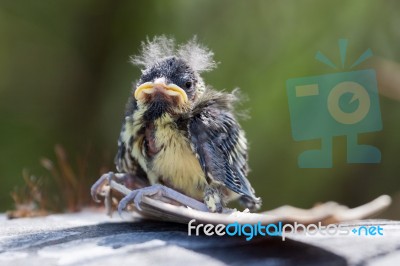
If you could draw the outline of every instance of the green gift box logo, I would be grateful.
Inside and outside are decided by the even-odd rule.
[[[321,150],[306,150],[298,156],[298,164],[300,168],[332,168],[332,136],[347,136],[347,163],[379,163],[381,159],[381,152],[375,147],[370,145],[358,144],[357,137],[360,133],[374,132],[382,130],[382,124],[375,70],[371,69],[361,70],[298,78],[287,79],[287,88],[292,134],[294,140],[299,141],[321,139]],[[342,65],[344,67],[346,54],[347,40],[341,39],[339,43]],[[336,69],[336,67],[330,60],[318,51],[315,58]],[[369,48],[351,67],[355,67],[373,54]]]

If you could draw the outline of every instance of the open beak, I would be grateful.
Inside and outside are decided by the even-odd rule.
[[[171,96],[175,96],[179,97],[181,102],[185,103],[189,100],[186,93],[183,89],[178,86],[174,84],[170,84],[166,85],[165,83],[160,83],[146,82],[137,87],[134,93],[134,95],[135,99],[139,101],[140,100],[147,94],[152,94],[156,92],[157,91],[159,91],[166,94]]]

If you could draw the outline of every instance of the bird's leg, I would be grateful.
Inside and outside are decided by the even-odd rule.
[[[115,178],[115,174],[113,172],[109,172],[109,173],[104,174],[92,185],[91,189],[91,193],[92,197],[95,202],[100,202],[100,201],[97,196],[99,194],[105,197],[104,202],[107,214],[111,216],[112,210],[112,199],[110,187],[109,185],[112,179]]]
[[[126,207],[128,203],[133,202],[138,210],[142,210],[140,206],[143,196],[150,196],[154,198],[159,198],[164,197],[177,202],[181,204],[200,211],[209,211],[206,205],[194,199],[183,194],[168,187],[158,184],[156,184],[151,186],[131,191],[130,193],[121,200],[118,206],[118,211],[121,215],[122,210]]]
[[[224,206],[221,192],[215,187],[213,186],[208,185],[205,189],[204,196],[204,202],[210,212],[216,212],[221,213],[223,210],[223,206]]]

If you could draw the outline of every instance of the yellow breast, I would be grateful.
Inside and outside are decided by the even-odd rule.
[[[154,121],[155,129],[155,144],[160,150],[154,157],[150,163],[147,163],[142,145],[143,141],[138,139],[135,143],[133,148],[132,155],[136,158],[148,175],[149,180],[153,184],[160,181],[173,188],[191,197],[202,200],[204,188],[207,183],[202,169],[198,160],[192,150],[189,142],[182,132],[178,129],[169,115],[165,115]]]
[[[156,175],[160,175],[163,181],[174,188],[183,192],[189,196],[199,199],[203,199],[203,193],[206,182],[203,170],[202,170],[198,160],[193,152],[187,139],[174,124],[169,116],[163,116],[163,117],[155,121],[156,130],[155,135],[156,145],[161,149],[154,159],[152,166],[152,170]]]

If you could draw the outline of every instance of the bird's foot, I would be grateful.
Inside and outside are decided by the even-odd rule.
[[[104,174],[92,185],[91,190],[91,195],[94,201],[96,202],[100,202],[100,201],[97,196],[97,195],[106,196],[105,194],[111,185],[112,181],[116,181],[118,183],[123,183],[126,178],[129,175],[125,173],[119,173],[109,172],[105,174]]]
[[[113,171],[108,173],[104,174],[92,185],[91,190],[91,195],[94,201],[96,202],[100,202],[100,201],[97,196],[100,195],[104,197],[104,202],[107,214],[111,217],[112,209],[112,202],[111,189],[109,185],[114,175]]]
[[[113,185],[113,181],[119,181],[124,180],[126,174],[122,173],[117,173],[109,172],[105,174],[104,174],[92,185],[91,190],[91,195],[94,201],[96,202],[100,202],[99,198],[98,200],[98,195],[100,195],[104,197],[104,202],[107,213],[107,214],[111,216],[112,212],[112,199],[111,188],[113,188],[112,183]]]
[[[114,173],[113,172],[109,172],[105,174],[104,174],[92,185],[91,190],[91,195],[94,201],[99,203],[101,201],[98,199],[98,195],[106,196],[105,190],[108,190],[109,192],[109,185],[114,175]],[[108,188],[104,188],[108,186]]]
[[[177,202],[181,204],[200,211],[208,211],[206,205],[196,200],[165,186],[158,184],[156,184],[151,186],[139,189],[133,190],[119,202],[118,211],[121,215],[123,209],[125,209],[127,205],[131,202],[133,202],[138,210],[142,210],[140,204],[144,196],[147,196],[160,199],[160,198],[165,197],[169,199]]]

